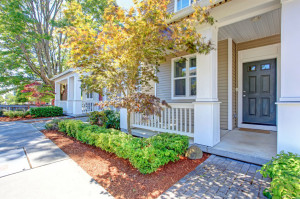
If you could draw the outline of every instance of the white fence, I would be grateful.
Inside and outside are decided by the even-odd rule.
[[[96,103],[98,102],[90,101],[82,101],[82,113],[87,113],[95,111],[100,111],[100,110],[99,106],[96,106]]]
[[[161,113],[161,117],[155,116],[150,116],[148,120],[143,120],[141,114],[137,113],[133,113],[131,117],[132,122],[131,126],[133,127],[145,129],[162,132],[176,133],[177,134],[186,135],[190,137],[194,137],[194,107],[192,103],[171,103],[173,104],[168,104],[172,107],[164,109]]]

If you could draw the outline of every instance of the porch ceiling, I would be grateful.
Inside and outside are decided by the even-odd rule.
[[[219,41],[231,38],[237,43],[239,43],[257,39],[266,37],[278,34],[280,34],[281,30],[281,9],[277,9],[272,11],[271,11],[253,18],[251,18],[232,24],[222,27],[219,29],[219,33],[218,37]]]

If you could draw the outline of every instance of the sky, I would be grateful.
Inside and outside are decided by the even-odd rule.
[[[128,9],[133,6],[133,4],[132,0],[116,0],[118,5],[126,9]]]

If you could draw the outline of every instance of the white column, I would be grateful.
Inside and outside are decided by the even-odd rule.
[[[55,82],[55,106],[59,106],[60,98],[60,84],[57,82]]]
[[[196,102],[194,102],[195,119],[194,120],[195,129],[194,136],[194,142],[198,144],[209,146],[213,146],[220,141],[220,103],[218,100],[218,70],[217,55],[218,33],[218,28],[214,26],[199,30],[205,38],[212,41],[214,49],[208,55],[200,54],[197,55],[197,91]]]
[[[73,87],[74,92],[73,109],[73,114],[76,115],[81,115],[82,113],[82,107],[81,90],[81,82],[79,74],[75,74],[74,77],[74,89]]]
[[[300,17],[300,0],[282,0],[281,39],[281,72],[280,70],[281,78],[281,96],[279,102],[277,103],[278,111],[277,153],[283,150],[287,152],[292,152],[300,154],[300,87],[299,89],[300,81],[300,60],[299,51],[300,37],[299,39],[300,31],[300,25],[297,21]]]
[[[73,102],[74,82],[72,78],[73,77],[68,77],[67,86],[67,112],[68,114],[72,114],[73,112]]]
[[[121,108],[120,111],[120,127],[122,131],[126,131],[128,130],[127,125],[127,109],[123,108]]]

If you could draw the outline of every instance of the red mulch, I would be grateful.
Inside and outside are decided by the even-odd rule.
[[[37,117],[35,118],[30,115],[26,116],[25,118],[19,117],[12,118],[6,117],[0,117],[0,122],[7,122],[18,121],[22,121],[36,119],[49,118],[53,118],[51,117]]]
[[[141,174],[140,172],[131,165],[129,161],[118,157],[114,154],[106,152],[98,148],[84,144],[58,131],[43,130],[44,135],[50,139],[66,153],[103,187],[116,198],[156,198],[188,173],[194,170],[197,166],[208,158],[209,154],[204,153],[203,158],[199,160],[190,160],[182,156],[180,160],[174,163],[172,162],[162,167],[156,172],[146,175]]]

